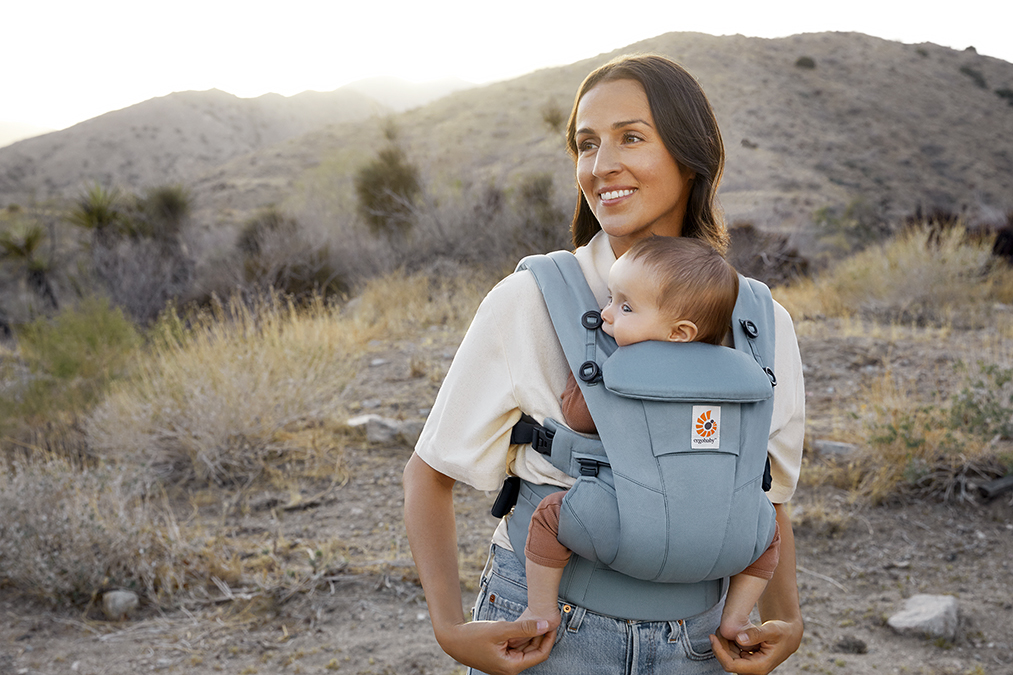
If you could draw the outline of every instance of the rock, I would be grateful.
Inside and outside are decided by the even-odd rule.
[[[102,608],[108,620],[119,621],[124,619],[139,606],[139,597],[134,593],[130,591],[117,590],[104,593],[102,599]]]
[[[420,420],[410,420],[400,423],[399,434],[402,441],[410,447],[414,447],[418,441],[424,426],[424,421]]]
[[[813,444],[813,448],[822,455],[827,455],[837,457],[845,458],[857,452],[858,446],[852,444],[822,439],[816,439]]]
[[[888,619],[888,625],[900,634],[915,635],[952,640],[956,637],[958,622],[958,610],[956,598],[952,596],[919,594],[911,597],[906,601],[904,609]]]
[[[867,644],[862,640],[853,636],[846,636],[839,640],[834,646],[834,651],[842,653],[859,654],[864,654],[868,652]]]
[[[364,414],[349,419],[346,424],[352,428],[365,427],[367,441],[371,443],[391,443],[400,440],[413,447],[422,429],[422,422],[401,422],[375,414]]]

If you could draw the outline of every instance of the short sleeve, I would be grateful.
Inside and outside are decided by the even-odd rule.
[[[513,458],[509,441],[512,427],[520,418],[522,410],[540,420],[560,416],[559,399],[568,371],[539,290],[530,272],[519,272],[504,279],[483,300],[457,352],[437,397],[415,449],[420,458],[437,471],[482,490],[498,490]],[[558,473],[544,459],[535,458],[545,473]]]
[[[787,502],[795,492],[800,471],[805,429],[805,390],[800,352],[790,315],[781,305],[775,302],[775,373],[778,383],[774,390],[774,408],[768,445],[768,454],[771,460],[772,486],[767,495],[774,504]]]

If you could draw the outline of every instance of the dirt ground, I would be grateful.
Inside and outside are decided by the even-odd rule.
[[[240,578],[211,601],[168,610],[145,606],[123,623],[104,621],[97,612],[63,611],[35,605],[4,589],[0,601],[0,675],[29,674],[131,675],[143,672],[261,674],[275,673],[444,674],[464,672],[436,645],[403,530],[400,475],[411,449],[402,444],[376,445],[359,438],[347,449],[348,480],[297,508],[285,509],[292,495],[257,493],[224,521],[235,536],[262,537],[290,550],[292,557],[327,540],[341,550],[340,562],[322,571],[315,584],[259,595]],[[1009,495],[989,503],[915,503],[882,507],[857,506],[830,488],[801,488],[792,503],[796,527],[798,579],[807,632],[800,650],[776,671],[786,675],[802,673],[1013,674],[1013,498]],[[946,389],[956,357],[953,341],[903,333],[830,338],[800,331],[800,343],[806,368],[810,438],[834,438],[861,388],[888,369],[923,386]],[[378,345],[364,358],[359,381],[346,395],[359,402],[361,410],[404,419],[422,419],[454,352],[459,334],[435,330],[407,344]],[[953,643],[896,635],[884,622],[914,593],[952,594],[960,600],[960,631]],[[495,520],[487,513],[495,495],[459,487],[457,506],[465,601],[472,599]],[[829,508],[842,516],[837,523],[809,516]],[[960,338],[966,349],[990,339],[983,335]],[[305,495],[317,496],[319,486],[306,486]]]

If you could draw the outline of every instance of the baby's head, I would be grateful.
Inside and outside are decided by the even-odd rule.
[[[652,236],[638,241],[611,267],[608,284],[610,300],[602,312],[603,328],[621,346],[649,340],[683,342],[700,341],[719,345],[727,332],[738,293],[738,277],[734,269],[709,245],[696,238]]]

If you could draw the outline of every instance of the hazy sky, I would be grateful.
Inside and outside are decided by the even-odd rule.
[[[973,45],[980,53],[1013,62],[1013,40],[1008,38],[1013,12],[1006,0],[912,1],[908,0],[845,0],[834,3],[812,0],[612,1],[517,0],[491,3],[475,0],[390,1],[378,0],[294,0],[272,3],[253,3],[234,0],[175,0],[167,3],[132,0],[15,0],[0,7],[0,73],[0,121],[25,123],[59,129],[97,115],[175,91],[217,88],[247,98],[274,91],[288,96],[307,90],[329,91],[356,80],[377,75],[393,75],[417,82],[454,76],[477,83],[507,79],[543,67],[566,64],[674,30],[777,38],[801,32],[855,31],[908,43],[931,42],[958,49]]]

